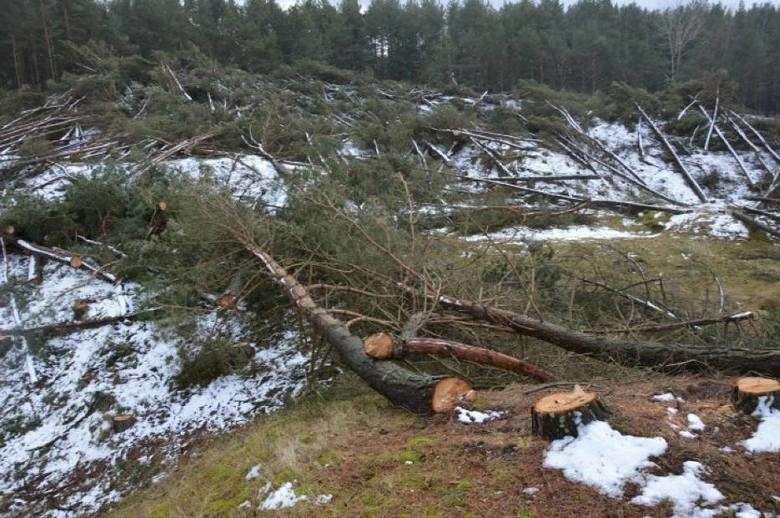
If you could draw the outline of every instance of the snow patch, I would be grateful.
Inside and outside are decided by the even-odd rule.
[[[253,466],[245,476],[245,480],[253,480],[259,477],[261,472],[261,467],[258,463],[258,465]]]
[[[705,471],[701,463],[693,461],[686,461],[683,465],[683,474],[661,476],[649,475],[640,495],[630,501],[635,504],[650,507],[655,506],[664,501],[669,501],[673,504],[674,516],[702,516],[703,509],[699,508],[699,504],[714,505],[724,498],[723,494],[712,484],[699,479],[699,475]]]
[[[456,407],[455,411],[457,415],[457,420],[462,423],[469,424],[479,424],[500,419],[506,416],[506,411],[495,411],[489,410],[485,412],[481,412],[476,410],[470,410],[460,407]]]
[[[682,402],[686,401],[683,398],[675,396],[672,392],[665,393],[659,394],[652,396],[652,400],[656,401],[665,402],[675,401]]]
[[[260,505],[260,510],[264,510],[266,511],[292,507],[301,501],[307,500],[306,495],[296,495],[291,482],[286,482],[276,490],[271,492]]]
[[[649,458],[663,454],[667,448],[667,442],[661,437],[647,438],[624,435],[610,427],[608,423],[601,421],[594,421],[586,425],[578,424],[578,437],[567,437],[552,442],[545,454],[544,467],[562,470],[566,478],[591,486],[602,493],[615,498],[622,496],[624,486],[627,482],[641,480],[641,470],[656,466]]]
[[[752,415],[759,418],[760,422],[754,434],[742,443],[746,450],[752,453],[763,453],[776,452],[780,451],[780,410],[773,408],[774,400],[774,396],[764,396],[759,399],[757,407]]]
[[[50,494],[56,487],[59,504],[77,515],[95,514],[133,487],[115,466],[121,462],[136,462],[160,471],[174,460],[193,435],[203,431],[217,432],[248,421],[253,416],[280,408],[288,397],[298,394],[303,388],[307,358],[298,351],[295,331],[274,331],[259,341],[251,329],[252,316],[238,311],[227,313],[203,313],[193,317],[194,340],[217,335],[235,342],[246,342],[255,352],[250,362],[261,367],[255,375],[236,373],[224,376],[204,386],[179,391],[172,382],[182,366],[179,351],[193,340],[176,333],[163,322],[128,319],[91,329],[86,328],[61,336],[51,337],[28,356],[22,347],[12,348],[0,361],[0,398],[5,404],[2,419],[21,424],[19,432],[0,428],[0,501],[25,487],[28,494]],[[74,301],[91,300],[87,319],[118,316],[145,308],[147,294],[131,282],[117,287],[76,269],[50,261],[45,264],[42,283],[37,286],[22,282],[27,278],[29,261],[17,255],[8,255],[8,278],[19,292],[18,324],[11,305],[0,307],[0,321],[11,327],[29,328],[72,321]],[[47,498],[31,498],[14,506],[13,512],[23,515],[36,515],[47,507]],[[120,433],[113,432],[111,418],[119,413],[133,415],[135,423]],[[26,367],[31,367],[38,373],[38,383],[32,387]]]
[[[699,432],[704,431],[705,426],[702,420],[695,414],[691,413],[687,414],[688,428],[689,430]]]

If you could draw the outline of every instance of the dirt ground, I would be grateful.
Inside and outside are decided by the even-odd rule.
[[[323,402],[314,418],[309,410],[261,420],[254,429],[229,435],[216,446],[213,442],[196,448],[194,454],[164,481],[127,499],[118,510],[120,515],[243,515],[255,513],[236,508],[246,498],[255,510],[261,498],[256,492],[267,480],[273,484],[295,479],[298,493],[334,495],[329,505],[316,506],[313,497],[282,513],[300,516],[585,516],[672,516],[671,504],[653,508],[639,507],[628,502],[638,489],[629,486],[622,500],[609,498],[584,485],[568,481],[559,471],[541,467],[547,442],[530,436],[530,407],[535,400],[551,391],[571,389],[570,384],[561,386],[515,385],[501,391],[481,392],[477,407],[508,410],[508,418],[481,425],[463,425],[450,416],[417,417],[385,405],[376,395],[361,396],[358,402]],[[780,495],[780,453],[748,455],[738,443],[751,436],[757,425],[756,419],[736,412],[728,402],[733,379],[702,377],[657,377],[652,379],[589,387],[597,391],[613,413],[610,422],[614,429],[633,435],[664,437],[670,446],[665,454],[656,460],[655,474],[681,473],[683,461],[698,460],[710,470],[703,478],[715,485],[726,497],[722,503],[748,502],[761,511],[780,513],[780,502],[772,497]],[[696,413],[707,427],[695,440],[681,437],[671,424],[685,428],[686,413]],[[243,476],[255,457],[268,475],[257,481],[244,481]],[[207,475],[217,462],[235,473],[226,481]],[[671,391],[686,402],[661,402],[652,400],[652,395]],[[667,406],[680,408],[675,416],[669,417]],[[523,491],[530,487],[539,488],[532,496]],[[721,451],[723,446],[732,446],[732,454]]]

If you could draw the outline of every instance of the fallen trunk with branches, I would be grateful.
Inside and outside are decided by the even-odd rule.
[[[315,329],[320,334],[332,345],[349,368],[375,390],[389,399],[393,403],[416,413],[450,412],[458,402],[473,395],[473,390],[468,382],[458,377],[438,376],[413,372],[394,363],[375,360],[365,353],[362,340],[351,333],[345,324],[315,302],[309,294],[305,286],[301,284],[260,247],[246,239],[243,244],[249,252],[261,260],[267,273],[284,288],[286,293]]]
[[[701,371],[710,368],[724,372],[741,374],[755,372],[773,376],[780,376],[780,349],[767,350],[724,348],[698,348],[683,344],[669,344],[654,342],[623,340],[591,335],[512,311],[483,305],[472,301],[430,293],[426,295],[448,309],[467,314],[474,318],[509,328],[519,334],[539,339],[569,351],[621,364],[649,367],[660,371]]]

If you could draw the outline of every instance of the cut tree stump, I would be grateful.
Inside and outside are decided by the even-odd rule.
[[[560,439],[567,436],[577,437],[578,433],[578,425],[598,420],[605,420],[609,413],[605,405],[598,399],[598,395],[593,392],[586,392],[576,386],[574,391],[554,393],[537,400],[532,407],[532,434],[552,440]]]
[[[761,397],[773,397],[772,405],[776,408],[780,408],[780,382],[771,378],[755,377],[743,377],[738,379],[732,393],[732,402],[735,408],[747,414],[752,414],[755,410]]]
[[[130,428],[135,424],[136,420],[135,416],[128,414],[118,414],[112,418],[112,425],[114,433],[120,433]]]

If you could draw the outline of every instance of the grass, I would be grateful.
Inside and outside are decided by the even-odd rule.
[[[310,394],[279,413],[258,419],[242,429],[198,444],[167,478],[130,496],[111,512],[111,516],[254,516],[264,495],[258,491],[268,482],[275,488],[292,481],[297,495],[306,494],[309,499],[274,515],[297,516],[566,516],[584,512],[584,516],[632,516],[661,515],[663,508],[650,510],[604,496],[584,486],[567,481],[559,471],[542,469],[543,452],[548,443],[530,435],[529,406],[544,393],[529,385],[517,385],[501,391],[483,392],[487,406],[508,410],[509,419],[480,426],[463,426],[448,416],[417,417],[392,407],[378,396],[343,380],[323,394]],[[773,510],[771,496],[779,459],[767,454],[758,464],[750,456],[720,452],[723,444],[734,444],[751,434],[755,422],[735,413],[727,404],[730,380],[695,377],[659,377],[647,380],[627,380],[600,385],[601,396],[614,412],[611,423],[625,434],[665,437],[671,448],[659,461],[665,470],[673,469],[692,455],[713,470],[709,477],[730,501],[748,501],[760,509]],[[697,440],[697,452],[667,424],[665,405],[652,401],[650,395],[667,389],[686,398],[685,410],[700,415],[710,428]],[[259,478],[247,481],[244,475],[256,464],[261,466]],[[331,503],[319,507],[314,501],[320,494],[333,494]],[[253,502],[251,511],[237,508],[245,499]],[[529,487],[539,488],[535,497],[522,492]],[[347,400],[342,395],[357,391],[362,393]]]

